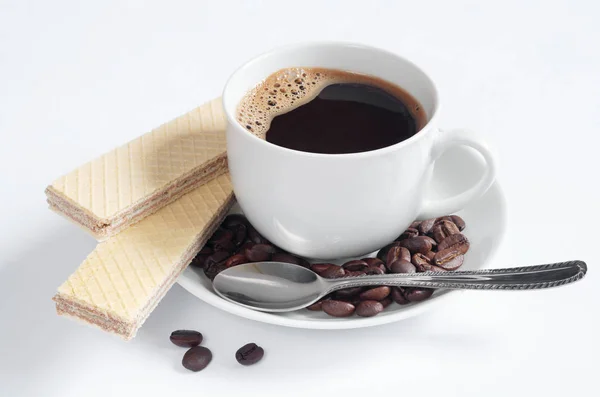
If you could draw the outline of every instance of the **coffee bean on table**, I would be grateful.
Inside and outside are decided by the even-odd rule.
[[[432,296],[434,290],[429,288],[424,288],[410,287],[405,289],[404,295],[407,300],[411,302],[419,302],[427,299]]]
[[[371,288],[361,293],[360,294],[360,300],[372,300],[379,301],[385,299],[390,293],[390,286],[380,286],[378,287]]]
[[[457,269],[462,266],[462,265],[464,261],[464,255],[459,255],[455,257],[446,262],[440,264],[439,267],[443,270],[448,271],[452,271]],[[434,267],[438,268],[438,265]]]
[[[331,264],[330,265],[330,266],[322,272],[320,274],[321,277],[327,278],[329,279],[340,278],[345,276],[345,270],[341,267],[337,265]]]
[[[459,216],[455,215],[451,215],[450,217],[455,225],[458,227],[459,231],[463,231],[464,230],[466,225],[464,220]]]
[[[196,346],[189,349],[184,355],[182,361],[182,365],[187,369],[195,372],[203,370],[210,362],[212,359],[212,354],[210,350],[205,347],[201,346]]]
[[[248,249],[248,248],[244,250],[244,254],[250,262],[255,262],[268,261],[271,257],[276,251],[275,247],[271,245],[267,244],[256,244]]]
[[[395,261],[391,264],[390,269],[391,273],[412,273],[416,272],[416,267],[410,262],[400,259],[396,261]]]
[[[399,242],[400,246],[407,248],[411,254],[417,253],[421,253],[425,254],[432,250],[432,244],[430,240],[423,237],[427,236],[418,236],[420,237],[415,237],[408,239],[402,240]]]
[[[402,305],[410,303],[405,297],[404,295],[404,291],[402,287],[392,287],[390,296],[396,303]]]
[[[356,315],[363,317],[371,317],[376,315],[383,311],[384,307],[382,303],[378,301],[374,300],[365,300],[360,302],[356,308]]]
[[[235,355],[237,361],[241,364],[246,366],[251,365],[256,363],[262,359],[264,355],[264,349],[254,343],[249,343],[238,349]]]
[[[182,347],[191,347],[198,346],[202,342],[203,338],[202,334],[200,332],[191,330],[176,330],[171,333],[170,338],[171,342],[176,345]]]
[[[423,221],[419,224],[418,229],[420,233],[424,235],[429,234],[431,230],[437,219],[438,218],[432,218]]]
[[[352,260],[343,264],[342,266],[345,270],[356,271],[362,271],[366,270],[369,266],[365,261],[361,260]]]
[[[352,315],[355,310],[355,306],[348,302],[341,301],[337,300],[327,300],[322,303],[322,307],[323,311],[332,316],[337,317],[347,317]]]

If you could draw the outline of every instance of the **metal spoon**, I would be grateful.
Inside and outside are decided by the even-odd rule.
[[[380,285],[453,289],[501,289],[506,290],[539,289],[554,287],[574,282],[584,277],[587,271],[586,262],[576,260],[567,262],[535,266],[471,271],[436,272],[375,275],[336,279],[324,279],[309,269],[293,264],[278,262],[262,262],[242,264],[225,270],[217,275],[213,282],[214,291],[225,299],[252,309],[270,312],[284,312],[297,310],[310,305],[331,292],[344,288]]]

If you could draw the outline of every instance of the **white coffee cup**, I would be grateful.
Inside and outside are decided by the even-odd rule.
[[[412,62],[390,52],[363,45],[333,42],[320,42],[285,46],[258,56],[235,71],[226,84],[223,95],[223,104],[228,119],[227,146],[229,168],[236,198],[246,216],[259,232],[276,245],[294,254],[310,258],[328,259],[354,257],[371,252],[393,241],[416,219],[423,219],[450,214],[459,210],[485,193],[494,181],[495,168],[492,156],[485,144],[472,133],[462,129],[442,130],[437,127],[437,117],[440,105],[437,90],[432,80]],[[269,75],[285,67],[323,67],[361,73],[380,77],[405,89],[422,104],[427,114],[428,122],[416,135],[395,145],[372,151],[347,154],[318,154],[287,149],[261,139],[246,130],[236,119],[236,110],[244,95]],[[485,158],[486,168],[482,177],[474,186],[455,196],[439,200],[428,199],[425,195],[431,176],[432,167],[437,158],[449,148],[458,145],[470,146]]]

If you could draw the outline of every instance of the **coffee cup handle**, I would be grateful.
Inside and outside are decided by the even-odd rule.
[[[433,163],[447,150],[455,146],[465,146],[473,148],[483,156],[486,164],[486,168],[484,174],[476,184],[463,192],[448,198],[433,200],[425,199],[422,206],[418,219],[428,219],[451,214],[463,208],[470,202],[480,197],[488,190],[495,180],[496,166],[493,156],[489,148],[472,131],[463,129],[453,129],[449,130],[438,131],[438,133],[431,152],[431,162]]]

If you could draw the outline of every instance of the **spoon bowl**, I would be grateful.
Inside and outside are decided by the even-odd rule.
[[[225,299],[250,308],[264,311],[277,312],[297,310],[312,304],[322,297],[326,288],[325,280],[309,269],[294,264],[279,262],[255,262],[232,267],[218,274],[213,281],[213,287],[217,294]]]

